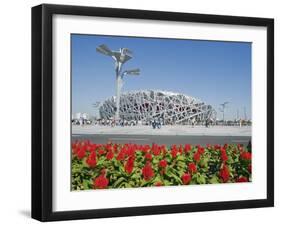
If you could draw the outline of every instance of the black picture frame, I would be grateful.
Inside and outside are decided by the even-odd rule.
[[[246,208],[269,207],[274,206],[274,19],[260,18],[197,14],[126,9],[74,6],[43,4],[32,8],[32,218],[42,221],[71,220],[76,219],[118,217],[127,216],[189,212],[219,210],[239,209]],[[52,132],[52,111],[53,109],[52,100],[52,20],[54,14],[75,15],[105,17],[173,21],[218,24],[257,26],[267,27],[267,144],[267,198],[254,200],[217,202],[186,204],[172,204],[168,205],[102,209],[86,210],[79,210],[56,212],[52,211]]]

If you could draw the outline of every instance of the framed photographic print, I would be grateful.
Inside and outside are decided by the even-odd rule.
[[[152,11],[43,4],[32,8],[32,217],[41,221],[47,221],[126,216],[263,207],[274,206],[274,34],[274,19]]]

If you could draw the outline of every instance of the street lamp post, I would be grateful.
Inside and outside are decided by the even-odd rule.
[[[139,69],[126,70],[122,72],[122,67],[124,63],[125,63],[132,58],[132,53],[129,49],[125,48],[120,48],[119,51],[113,51],[109,49],[106,45],[102,44],[96,48],[96,51],[104,55],[106,55],[112,57],[115,62],[116,83],[116,110],[115,119],[119,121],[120,115],[120,100],[121,92],[123,84],[123,77],[126,75],[139,75],[140,71]]]
[[[223,125],[224,123],[225,119],[224,121],[225,111],[226,105],[230,103],[229,102],[225,102],[219,105],[223,106],[222,107],[222,109],[220,109],[223,114]]]

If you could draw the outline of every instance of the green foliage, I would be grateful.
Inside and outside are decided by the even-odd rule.
[[[160,185],[165,186],[189,184],[215,184],[225,182],[232,183],[237,181],[242,178],[247,181],[251,181],[251,154],[246,148],[237,145],[213,146],[201,147],[191,146],[191,149],[184,150],[183,146],[173,146],[169,147],[157,145],[152,146],[146,145],[141,146],[128,144],[122,145],[109,144],[101,145],[92,144],[86,141],[73,144],[72,154],[71,175],[72,175],[71,186],[71,190],[80,190],[95,189],[95,180],[102,175],[106,178],[105,188],[123,188],[146,187]],[[200,157],[199,161],[194,161],[194,154],[200,151]],[[92,166],[88,165],[88,160],[93,157],[96,162]],[[109,150],[114,152],[113,158],[106,157]],[[152,159],[145,159],[146,152],[152,154]],[[148,163],[151,168],[149,172],[144,171],[144,168]],[[195,172],[189,168],[189,164],[195,164]],[[84,148],[87,150],[84,155],[78,152]],[[160,166],[161,160],[166,161],[166,166]],[[121,151],[124,151],[124,157],[118,157]],[[128,162],[130,157],[133,158],[131,167]],[[184,182],[183,175],[191,177]],[[222,154],[225,151],[227,158],[223,159]],[[145,173],[152,174],[144,178]],[[244,152],[244,157],[240,154]],[[91,156],[92,152],[96,155]]]

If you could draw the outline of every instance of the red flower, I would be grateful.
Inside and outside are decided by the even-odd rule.
[[[157,156],[161,154],[161,147],[156,144],[153,144],[152,147],[152,151],[153,155]]]
[[[190,183],[191,179],[191,175],[188,173],[184,173],[182,176],[182,181],[184,185],[186,185]]]
[[[184,152],[185,150],[185,152],[189,152],[191,149],[191,145],[189,144],[185,144]]]
[[[242,176],[241,178],[240,176],[237,180],[236,178],[236,182],[241,182],[239,183],[244,182],[248,182],[248,179],[247,178]]]
[[[142,174],[145,180],[147,181],[151,179],[154,175],[154,172],[152,168],[150,163],[149,162],[143,167],[142,172]]]
[[[225,153],[221,153],[221,158],[223,162],[226,162],[228,159],[228,157],[226,153],[224,152]]]
[[[114,156],[114,152],[113,151],[109,151],[106,156],[107,160],[111,160]]]
[[[89,156],[89,158],[93,159],[96,158],[96,152],[91,152]]]
[[[220,149],[221,153],[221,158],[223,162],[226,162],[228,159],[228,157],[225,149],[223,148]]]
[[[80,159],[84,158],[86,154],[86,151],[83,147],[81,150],[80,148],[77,152],[77,158]]]
[[[194,164],[193,162],[188,164],[188,168],[191,174],[193,174],[197,172],[197,169],[196,164]]]
[[[126,154],[129,156],[133,156],[135,153],[136,146],[130,145],[127,147]]]
[[[220,169],[219,175],[225,184],[229,179],[230,175],[228,167],[225,165],[224,164],[221,170]]]
[[[242,160],[251,160],[251,154],[252,153],[248,152],[243,151],[240,156]]]
[[[77,141],[73,143],[72,144],[71,146],[73,150],[74,149],[77,147]]]
[[[125,165],[125,171],[129,174],[131,174],[133,170],[134,166],[135,157],[134,156],[130,156],[128,160]]]
[[[89,167],[94,168],[95,167],[97,163],[96,159],[93,159],[89,158],[86,160],[86,164],[87,163]]]
[[[89,149],[90,152],[92,152],[96,150],[97,146],[96,144],[92,144]]]
[[[99,155],[102,155],[106,153],[107,152],[103,149],[99,149],[98,152]]]
[[[150,160],[152,159],[152,155],[150,153],[146,153],[145,155],[145,159]]]
[[[173,158],[177,158],[176,157],[178,153],[178,151],[176,147],[174,146],[171,151],[171,154]]]
[[[99,189],[103,189],[107,187],[109,182],[109,180],[104,176],[106,175],[101,175],[95,179],[94,182],[94,188]]]
[[[181,155],[183,152],[183,148],[181,144],[178,150],[178,151]]]
[[[161,181],[158,181],[157,183],[156,181],[154,185],[157,186],[162,186],[163,185]]]
[[[87,161],[86,159],[86,163],[87,163],[89,167],[94,168],[96,166],[97,162],[96,158],[96,154],[93,150],[93,152],[91,152],[90,156],[89,154]]]
[[[84,146],[85,148],[85,150],[90,151],[92,150],[92,146],[89,144],[88,144]]]
[[[194,155],[194,159],[197,163],[198,162],[200,161],[200,157],[201,157],[200,153],[197,151]]]
[[[73,154],[76,154],[78,150],[78,143],[76,142],[74,143],[72,143],[72,150]]]
[[[222,147],[218,144],[214,145],[215,150],[218,150]]]
[[[116,158],[116,159],[120,161],[123,160],[124,160],[124,159],[126,155],[125,151],[123,150],[125,149],[121,149],[119,153]]]
[[[111,143],[108,143],[106,146],[106,150],[109,151],[113,151],[113,148]]]
[[[118,151],[118,147],[119,148],[118,144],[114,144],[113,148],[115,153],[119,152]]]
[[[199,146],[197,152],[200,152],[198,153],[203,154],[205,150],[204,147]]]
[[[167,165],[167,161],[164,159],[160,161],[159,164],[160,167],[165,168]]]

